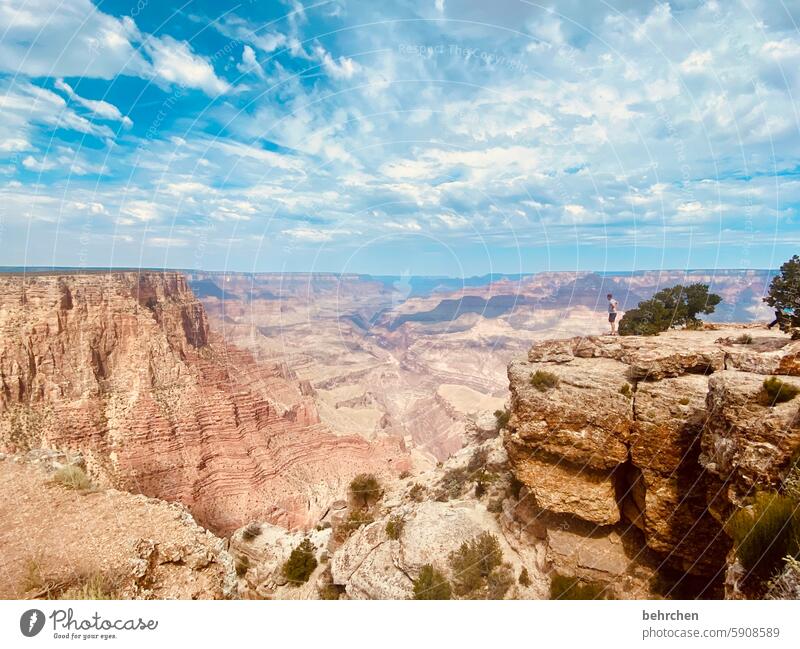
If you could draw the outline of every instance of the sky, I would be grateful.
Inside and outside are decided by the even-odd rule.
[[[800,114],[800,0],[693,1],[465,0],[283,0],[230,2],[145,0],[0,0],[0,266],[163,267],[248,271],[303,271],[462,276],[559,270],[625,271],[663,268],[775,268],[800,245]]]

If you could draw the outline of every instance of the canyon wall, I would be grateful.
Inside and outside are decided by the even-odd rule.
[[[719,595],[726,571],[732,562],[731,542],[723,527],[728,518],[756,488],[776,487],[793,453],[800,447],[800,424],[795,401],[772,405],[765,401],[762,386],[766,375],[780,375],[785,382],[800,387],[800,345],[783,334],[730,326],[719,330],[673,331],[654,337],[592,337],[547,341],[533,345],[526,359],[510,363],[511,413],[505,440],[513,473],[527,486],[530,526],[541,526],[554,569],[580,578],[620,580],[638,571],[646,577],[650,588],[668,572],[673,578],[663,594],[699,596]],[[601,545],[614,557],[606,571],[597,557]]]
[[[280,364],[257,364],[251,354],[225,342],[209,328],[205,310],[192,293],[183,275],[175,272],[105,273],[18,275],[0,276],[0,451],[15,453],[41,447],[81,451],[92,478],[100,484],[185,504],[201,524],[225,534],[256,518],[293,528],[312,525],[333,500],[341,497],[353,475],[360,472],[399,473],[408,465],[403,441],[386,437],[371,443],[356,435],[334,435],[319,420],[313,400],[304,394],[301,384]]]

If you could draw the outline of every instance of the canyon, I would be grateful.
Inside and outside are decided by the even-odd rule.
[[[318,598],[323,593],[355,599],[410,598],[423,567],[433,565],[455,585],[461,576],[451,565],[452,554],[485,532],[497,539],[502,560],[489,593],[502,598],[547,598],[556,577],[599,585],[603,597],[735,597],[740,572],[725,525],[731,514],[746,506],[754,490],[778,485],[800,440],[793,402],[769,406],[757,400],[763,378],[776,375],[800,387],[800,345],[782,333],[712,320],[765,318],[760,300],[771,275],[762,271],[615,274],[559,273],[452,280],[433,278],[160,271],[64,272],[0,275],[0,462],[5,500],[16,509],[0,594],[17,595],[25,564],[45,557],[64,516],[39,531],[35,513],[45,506],[82,514],[87,533],[104,526],[103,543],[115,549],[115,573],[138,566],[139,581],[119,580],[124,597],[205,597]],[[706,280],[726,301],[699,331],[670,331],[655,337],[605,337],[605,292],[613,292],[626,308],[667,284]],[[281,568],[303,538],[310,538],[319,564],[307,583],[288,583]],[[353,504],[347,487],[356,474],[375,474],[381,495],[366,514]],[[52,482],[59,467],[72,462],[87,472],[93,487],[77,497]],[[554,377],[544,390],[530,380],[539,371]],[[112,506],[134,513],[108,526]],[[30,547],[21,542],[27,534],[39,540]]]

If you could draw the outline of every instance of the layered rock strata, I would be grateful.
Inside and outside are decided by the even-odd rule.
[[[542,342],[532,346],[527,359],[510,363],[511,415],[505,440],[513,473],[526,485],[535,510],[544,518],[554,515],[573,521],[587,540],[641,537],[646,550],[635,550],[635,542],[624,555],[629,563],[641,562],[653,552],[656,568],[665,567],[712,584],[720,582],[731,543],[724,531],[725,520],[755,487],[775,486],[791,456],[800,445],[796,402],[771,405],[764,400],[763,383],[767,375],[779,375],[786,382],[800,387],[800,344],[781,334],[731,326],[719,330],[673,331],[654,337],[594,337]],[[590,554],[586,540],[578,545]]]
[[[286,378],[285,367],[257,364],[249,353],[228,344],[209,330],[205,312],[179,272],[0,276],[0,451],[14,452],[41,447],[81,451],[92,479],[101,484],[185,504],[200,523],[223,535],[256,518],[289,527],[309,526],[345,489],[353,475],[360,472],[393,473],[406,469],[407,456],[401,440],[384,438],[371,444],[357,435],[334,435],[319,421],[312,397],[304,395],[299,381]]]

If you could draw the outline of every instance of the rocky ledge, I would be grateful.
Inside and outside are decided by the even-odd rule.
[[[609,580],[644,569],[650,588],[664,570],[673,571],[684,584],[694,579],[698,590],[688,594],[706,596],[720,592],[732,545],[723,524],[754,488],[775,486],[800,443],[797,401],[771,405],[764,396],[763,381],[771,375],[800,388],[800,344],[781,333],[753,327],[729,326],[695,331],[671,331],[655,337],[586,337],[535,343],[525,360],[515,360],[508,367],[511,396],[510,417],[504,440],[513,474],[526,485],[528,497],[517,509],[525,512],[530,529],[538,527],[550,544],[549,553],[554,568],[581,578],[595,578],[605,570],[589,570],[577,555],[600,556],[592,548],[599,544],[610,551],[605,572]]]

